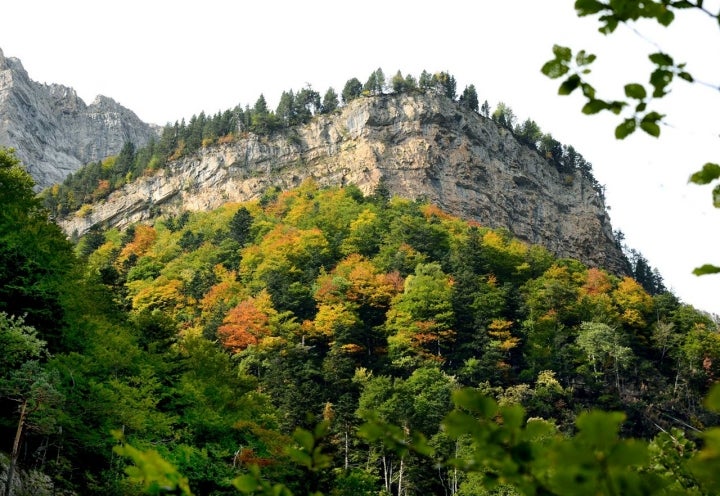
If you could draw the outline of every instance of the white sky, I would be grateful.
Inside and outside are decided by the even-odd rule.
[[[622,27],[610,38],[598,34],[596,20],[576,17],[572,0],[446,0],[442,2],[370,0],[351,2],[316,0],[200,1],[134,0],[115,1],[67,0],[24,0],[3,2],[0,46],[6,57],[18,57],[33,80],[73,87],[87,104],[102,93],[134,111],[142,120],[162,125],[203,111],[210,114],[242,104],[253,104],[262,92],[273,109],[283,90],[299,89],[309,83],[322,94],[330,85],[340,92],[347,80],[355,76],[363,82],[379,66],[389,79],[397,70],[418,76],[422,70],[447,71],[456,77],[459,94],[466,85],[475,84],[481,102],[486,99],[493,109],[500,100],[509,105],[521,121],[530,116],[562,143],[574,146],[593,165],[596,179],[607,186],[606,195],[614,229],[622,229],[629,245],[641,251],[651,264],[659,268],[667,285],[685,302],[720,315],[720,276],[693,277],[691,269],[704,263],[720,264],[720,210],[711,207],[711,188],[687,184],[688,176],[708,161],[720,162],[720,93],[699,85],[677,84],[671,96],[658,103],[668,116],[660,141],[637,134],[620,143],[612,137],[618,118],[581,115],[582,98],[557,96],[558,83],[541,75],[540,66],[551,57],[553,43],[598,54],[591,80],[603,98],[621,97],[625,82],[647,83],[647,54],[657,51],[652,42],[688,65],[688,70],[701,80],[720,85],[720,65],[717,57],[720,32],[712,19],[699,13],[684,12],[670,29],[658,29],[646,22],[636,27],[642,35]],[[716,12],[720,0],[704,2]]]

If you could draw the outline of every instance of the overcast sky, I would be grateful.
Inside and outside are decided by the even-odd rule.
[[[685,11],[667,31],[642,22],[635,30],[621,28],[609,38],[598,33],[596,20],[576,17],[572,0],[446,0],[442,2],[367,0],[361,2],[264,0],[253,2],[206,0],[199,2],[155,0],[92,1],[86,0],[23,0],[3,3],[0,47],[6,56],[19,58],[33,80],[72,86],[87,104],[102,93],[134,111],[143,120],[161,125],[205,111],[210,114],[240,105],[253,104],[262,92],[273,109],[282,91],[311,85],[322,94],[330,85],[340,92],[346,81],[354,76],[363,81],[379,66],[389,78],[398,70],[418,76],[422,70],[447,71],[456,77],[459,93],[468,84],[475,84],[481,102],[486,99],[493,109],[500,100],[511,107],[520,120],[530,117],[562,143],[574,146],[593,165],[596,178],[607,187],[606,194],[614,229],[624,231],[627,241],[661,271],[667,285],[685,302],[720,315],[720,276],[693,277],[691,269],[704,263],[720,264],[720,210],[711,207],[711,188],[687,184],[688,176],[708,161],[720,162],[720,93],[701,85],[678,84],[659,107],[667,116],[660,141],[637,134],[620,143],[612,136],[617,117],[581,115],[582,98],[557,96],[557,83],[541,75],[540,66],[551,57],[553,43],[584,49],[599,55],[591,79],[603,98],[621,97],[625,82],[646,82],[650,67],[646,55],[661,49],[688,63],[687,69],[699,80],[720,85],[720,30],[710,17]],[[720,0],[704,2],[716,12]]]

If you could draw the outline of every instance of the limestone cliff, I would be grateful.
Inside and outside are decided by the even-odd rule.
[[[0,145],[15,148],[18,156],[26,166],[40,188],[49,186],[91,161],[96,161],[118,153],[126,141],[131,141],[138,146],[145,145],[156,132],[153,127],[141,121],[134,113],[107,97],[99,96],[90,105],[86,105],[73,89],[57,84],[42,84],[31,80],[19,60],[14,58],[5,58],[0,49]]]
[[[622,271],[622,254],[617,248],[603,199],[579,173],[563,174],[536,152],[521,144],[506,130],[474,112],[465,110],[445,97],[418,95],[389,95],[357,99],[335,114],[317,116],[307,125],[267,137],[249,135],[234,142],[205,148],[196,154],[171,163],[165,169],[126,186],[85,213],[60,222],[66,233],[82,234],[96,224],[119,226],[148,219],[159,212],[212,209],[228,201],[244,201],[257,198],[270,186],[289,188],[299,185],[305,178],[312,178],[320,185],[356,185],[366,193],[372,192],[382,177],[392,193],[409,198],[422,198],[454,214],[493,227],[505,227],[522,240],[543,245],[559,256],[573,257],[592,265]]]

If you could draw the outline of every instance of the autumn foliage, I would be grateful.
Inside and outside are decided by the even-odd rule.
[[[254,298],[250,298],[242,301],[230,310],[224,320],[222,325],[218,329],[218,335],[223,345],[233,352],[239,352],[251,345],[257,344],[261,338],[270,334],[268,315],[259,309]]]

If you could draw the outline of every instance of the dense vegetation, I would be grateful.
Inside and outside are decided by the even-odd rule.
[[[477,91],[473,84],[466,86],[461,95],[457,95],[455,78],[447,72],[439,72],[432,75],[424,70],[417,81],[412,75],[404,76],[398,71],[388,83],[382,69],[373,71],[364,85],[356,78],[349,79],[339,97],[332,87],[327,90],[323,97],[309,86],[296,91],[290,90],[282,93],[275,111],[269,109],[265,97],[261,94],[254,106],[244,105],[209,116],[203,114],[164,127],[158,139],[139,149],[132,143],[126,143],[118,156],[89,164],[43,192],[44,203],[54,218],[61,218],[90,204],[104,199],[113,191],[146,174],[151,174],[164,167],[170,162],[193,153],[201,148],[242,138],[251,133],[262,136],[283,132],[293,139],[292,127],[308,123],[315,115],[331,113],[357,98],[414,93],[432,94],[455,101],[461,107],[490,119],[513,134],[520,142],[536,151],[562,172],[571,173],[577,171],[588,180],[600,196],[604,197],[604,187],[597,182],[592,173],[592,165],[570,145],[565,145],[543,131],[535,121],[529,118],[520,123],[510,107],[501,101],[492,113],[487,101],[479,106]]]
[[[712,494],[718,488],[715,474],[701,462],[717,458],[715,430],[704,441],[698,433],[718,420],[701,402],[720,373],[720,338],[716,322],[666,292],[652,296],[638,283],[519,242],[505,232],[458,220],[430,205],[389,197],[384,187],[368,198],[356,188],[318,189],[311,181],[292,191],[268,190],[258,202],[226,205],[218,211],[166,217],[125,230],[92,231],[73,248],[32,195],[32,182],[8,151],[0,152],[0,345],[1,445],[22,468],[36,467],[51,475],[57,487],[87,494],[136,494],[176,486],[200,495],[260,492],[262,479],[283,483],[267,494],[475,494],[514,494],[512,486],[528,494],[581,494],[589,485],[605,494]],[[138,466],[129,472],[146,486],[125,477],[130,459]],[[596,408],[624,412],[620,414],[586,413]]]

